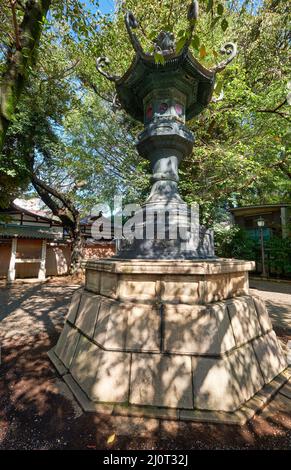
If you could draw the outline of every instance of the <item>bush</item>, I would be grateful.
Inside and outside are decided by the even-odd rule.
[[[250,260],[256,260],[256,252],[257,242],[250,237],[247,231],[243,230],[239,226],[235,225],[230,227],[217,226],[214,228],[214,232],[216,252],[218,256],[229,258],[234,258]]]
[[[291,238],[283,238],[273,236],[265,245],[266,249],[266,254],[268,259],[269,271],[274,271],[278,274],[282,274],[284,275],[291,274]]]
[[[261,250],[260,241],[253,239],[246,230],[241,229],[239,226],[235,225],[231,227],[217,225],[214,229],[215,244],[216,250],[216,255],[221,257],[254,260],[261,263]],[[291,237],[283,239],[276,236],[272,236],[269,241],[265,241],[265,253],[266,263],[269,274],[273,274],[287,276],[291,275]]]

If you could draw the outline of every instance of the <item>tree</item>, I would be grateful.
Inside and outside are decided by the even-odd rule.
[[[12,18],[13,28],[13,36],[9,35],[11,40],[7,45],[6,61],[2,67],[1,81],[0,86],[0,154],[2,151],[8,127],[12,120],[15,113],[17,104],[28,76],[34,65],[36,57],[36,52],[41,34],[45,18],[52,0],[29,0],[24,3],[14,0],[10,0],[4,3],[1,13],[8,16],[8,10]]]
[[[14,158],[11,154],[8,162],[5,153],[8,147],[3,151],[9,128],[15,121],[19,121],[18,110],[23,91],[30,86],[30,81],[38,80],[42,72],[38,65],[38,57],[46,53],[46,45],[49,49],[51,43],[57,44],[61,38],[56,35],[61,32],[62,43],[64,44],[74,39],[76,43],[81,40],[85,41],[93,30],[95,34],[98,14],[89,14],[85,4],[78,0],[5,0],[0,6],[0,19],[1,23],[0,36],[0,166],[0,205],[6,206],[20,188],[22,191],[29,181],[23,158]],[[97,0],[91,0],[91,7],[98,5]],[[55,23],[59,25],[59,29],[54,28]],[[45,18],[49,10],[48,19]],[[40,51],[39,44],[43,45]]]
[[[143,200],[149,185],[148,164],[140,159],[134,147],[135,138],[142,125],[131,120],[118,106],[113,86],[96,73],[96,57],[107,54],[112,60],[111,68],[115,73],[122,74],[129,67],[133,54],[123,21],[124,5],[135,13],[140,25],[137,33],[146,49],[152,49],[152,40],[160,29],[174,30],[180,48],[187,39],[187,3],[155,0],[117,2],[115,16],[93,16],[76,2],[68,2],[72,7],[68,14],[63,11],[62,2],[54,2],[40,42],[38,59],[26,85],[15,116],[7,134],[5,150],[6,173],[12,169],[19,181],[36,177],[43,185],[42,191],[46,191],[55,200],[48,188],[58,191],[71,202],[78,212],[87,211],[98,201],[111,198],[117,190],[129,200]],[[182,163],[180,171],[180,189],[186,202],[196,201],[200,204],[203,222],[210,225],[225,208],[241,203],[288,201],[289,196],[290,176],[288,147],[289,131],[287,96],[287,77],[288,67],[286,50],[288,45],[287,14],[286,2],[278,1],[224,1],[200,2],[200,15],[191,45],[192,52],[205,66],[211,67],[220,61],[220,45],[231,39],[238,43],[239,55],[231,65],[218,77],[213,101],[199,117],[188,123],[196,138],[193,153]],[[77,14],[73,14],[73,3],[78,6]]]
[[[288,74],[288,57],[287,53],[290,37],[288,30],[288,7],[285,1],[215,1],[200,2],[200,15],[191,45],[192,53],[207,67],[211,67],[221,60],[219,51],[222,44],[229,40],[237,42],[239,53],[235,60],[217,79],[213,103],[198,117],[188,123],[196,138],[193,154],[183,161],[180,170],[180,189],[187,202],[197,201],[200,205],[203,222],[209,225],[213,223],[220,207],[227,208],[239,204],[290,201],[290,154],[287,149],[290,138],[287,96]],[[124,6],[133,11],[139,22],[139,27],[136,31],[145,49],[152,49],[151,41],[161,29],[174,31],[178,41],[177,48],[182,47],[187,37],[186,24],[187,2],[161,2],[152,0],[141,2],[130,0],[119,5],[114,23],[105,22],[94,42],[88,45],[87,62],[83,68],[83,75],[88,75],[88,82],[92,79],[99,95],[103,96],[110,101],[114,96],[113,86],[104,79],[92,78],[92,56],[107,55],[111,60],[110,66],[113,72],[122,75],[128,67],[133,53],[129,43],[123,23]]]

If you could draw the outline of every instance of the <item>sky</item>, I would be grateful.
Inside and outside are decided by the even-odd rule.
[[[100,0],[99,3],[99,9],[100,9],[102,13],[111,13],[114,9],[114,0]]]
[[[108,13],[112,13],[114,10],[114,0],[99,0],[99,7],[98,9],[104,14]],[[92,9],[92,11],[96,10],[94,7],[94,9],[90,8],[91,4],[91,1],[89,0],[84,0],[84,2],[90,10],[91,9]]]

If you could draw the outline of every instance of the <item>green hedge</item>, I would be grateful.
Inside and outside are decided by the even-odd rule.
[[[214,228],[216,255],[228,258],[230,257],[239,259],[254,260],[257,264],[261,263],[261,250],[260,243],[252,238],[247,231],[242,229],[238,226],[235,225],[231,227],[226,227],[218,226]],[[265,261],[270,275],[276,275],[291,276],[291,237],[283,239],[274,235],[270,240],[264,242],[265,250]]]

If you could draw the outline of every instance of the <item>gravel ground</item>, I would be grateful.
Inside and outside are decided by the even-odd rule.
[[[291,400],[286,397],[291,395],[291,387],[289,383],[263,411],[245,426],[221,425],[213,425],[138,418],[116,417],[99,414],[84,414],[74,399],[67,387],[60,379],[48,359],[46,353],[56,342],[63,325],[64,317],[72,294],[78,285],[70,284],[64,279],[41,284],[16,283],[10,289],[0,285],[0,340],[1,344],[0,409],[0,449],[151,449],[166,450],[191,449],[291,449]],[[283,284],[251,281],[252,292],[263,297],[267,303],[277,334],[285,344],[291,337],[291,284]],[[111,443],[106,442],[112,436]]]

